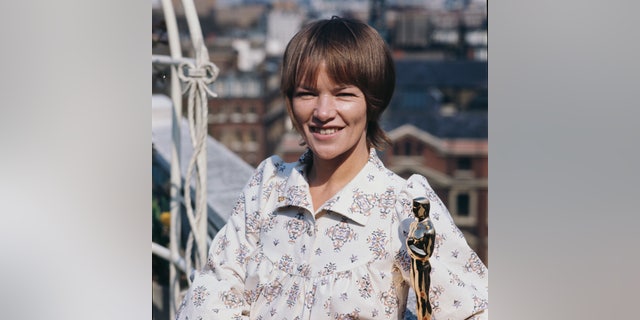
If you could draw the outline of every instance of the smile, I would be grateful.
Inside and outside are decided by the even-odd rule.
[[[330,135],[335,133],[341,130],[341,128],[322,128],[310,127],[310,131],[314,133],[318,133],[322,135]]]

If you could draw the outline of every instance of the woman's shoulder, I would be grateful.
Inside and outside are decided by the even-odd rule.
[[[411,204],[413,199],[421,197],[426,197],[433,203],[442,203],[438,196],[429,183],[425,176],[418,174],[414,174],[405,179],[401,178],[402,187],[398,189],[398,201],[402,206],[403,210],[403,214],[408,214],[411,209]]]
[[[433,192],[433,189],[425,176],[418,174],[413,174],[408,178],[404,178],[395,173],[389,171],[387,177],[389,184],[396,186],[397,191],[400,193],[406,194],[411,197],[424,196],[428,193]]]
[[[278,155],[272,155],[261,162],[261,164],[256,168],[264,172],[273,172],[274,174],[291,172],[291,170],[297,167],[301,167],[300,161],[288,162],[283,159]]]
[[[300,161],[292,162],[287,162],[278,155],[272,155],[261,162],[256,168],[254,172],[250,181],[250,185],[253,185],[266,182],[275,179],[285,179],[289,176],[293,169],[298,168],[299,171],[301,166]]]
[[[406,181],[406,185],[408,190],[418,193],[433,192],[433,189],[425,176],[418,174],[412,174]]]

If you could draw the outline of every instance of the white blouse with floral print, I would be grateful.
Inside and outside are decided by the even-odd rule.
[[[215,237],[210,247],[208,263],[205,269],[194,273],[192,283],[177,313],[177,319],[289,319],[402,319],[405,311],[409,285],[410,261],[405,242],[410,223],[414,220],[411,210],[412,198],[425,195],[431,202],[431,218],[437,234],[434,251],[430,260],[432,264],[430,298],[434,320],[457,319],[486,319],[488,315],[488,270],[470,248],[445,207],[423,176],[415,175],[405,180],[384,167],[372,148],[368,162],[358,175],[314,213],[305,172],[310,156],[309,151],[296,163],[285,163],[276,155],[261,163],[244,189],[226,225]]]

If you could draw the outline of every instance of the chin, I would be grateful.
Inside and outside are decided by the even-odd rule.
[[[311,147],[311,151],[312,150],[315,157],[325,160],[330,160],[335,158],[338,157],[344,153],[336,150],[332,150],[325,148],[322,147],[318,148]]]
[[[331,145],[310,145],[310,148],[313,152],[314,156],[319,159],[326,160],[330,160],[340,158],[344,156],[350,157],[347,155],[353,154],[358,148],[354,146],[348,147],[339,146]],[[368,156],[368,149],[364,148],[366,151]]]

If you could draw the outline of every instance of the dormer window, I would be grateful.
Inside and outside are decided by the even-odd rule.
[[[471,170],[471,162],[472,164],[471,158],[467,157],[462,157],[457,159],[457,169],[460,170]]]
[[[406,156],[410,156],[412,153],[412,145],[413,145],[411,140],[408,139],[404,141],[404,155]]]
[[[457,215],[461,217],[468,217],[470,213],[470,201],[469,194],[465,193],[461,193],[457,195],[456,200],[456,205]]]

